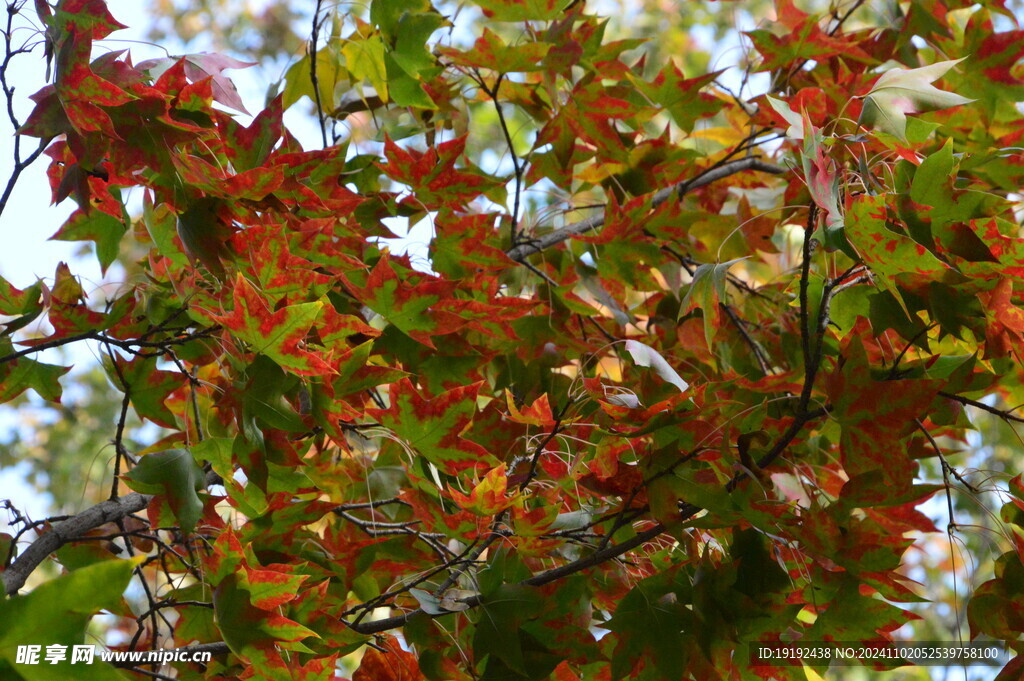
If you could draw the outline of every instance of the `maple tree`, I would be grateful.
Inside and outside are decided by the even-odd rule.
[[[129,239],[140,249],[143,277],[102,303],[89,297],[67,264],[25,290],[0,279],[0,396],[8,403],[29,390],[58,404],[67,367],[41,361],[42,351],[87,342],[101,349],[108,378],[121,395],[109,500],[3,537],[0,668],[6,678],[49,679],[53,669],[16,664],[17,645],[81,643],[92,616],[106,610],[128,649],[215,652],[212,662],[167,668],[60,664],[64,678],[329,679],[341,665],[353,680],[807,678],[801,665],[752,665],[748,649],[757,642],[886,640],[917,617],[911,606],[930,592],[910,575],[911,553],[939,530],[925,506],[948,506],[950,538],[965,496],[992,506],[1002,541],[989,578],[967,595],[967,636],[1022,645],[1024,484],[1010,462],[1000,475],[971,476],[965,464],[983,416],[1020,424],[1024,320],[1015,283],[1024,279],[1020,197],[1024,34],[1004,1],[910,0],[880,18],[857,0],[817,13],[777,0],[773,20],[749,32],[751,72],[769,74],[767,90],[732,89],[722,71],[686,72],[672,60],[654,64],[640,40],[607,38],[607,23],[576,0],[477,0],[471,40],[455,13],[424,0],[373,0],[361,16],[316,5],[309,49],[248,125],[236,120],[246,107],[225,71],[247,63],[209,52],[135,63],[125,50],[96,54],[93,46],[121,26],[101,0],[34,1],[54,81],[37,92],[17,138],[40,141],[28,157],[17,149],[1,209],[25,167],[45,153],[53,199],[79,206],[54,238],[90,242],[106,270]],[[425,262],[388,251],[394,219],[433,229]],[[305,150],[283,123],[284,110],[312,102],[322,145]],[[130,412],[160,433],[139,451],[125,444]],[[0,85],[11,102],[12,18],[24,4],[9,7]],[[61,576],[25,585],[45,565],[59,565]],[[142,192],[140,215],[125,206],[130,188]],[[1000,678],[1021,673],[1015,657]]]

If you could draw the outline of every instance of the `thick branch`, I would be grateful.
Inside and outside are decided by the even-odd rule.
[[[753,170],[775,174],[787,172],[785,168],[766,162],[759,158],[746,157],[711,168],[691,179],[660,190],[651,197],[651,207],[655,208],[675,196],[680,196],[690,191],[743,171]],[[521,261],[527,257],[573,237],[600,228],[605,222],[606,214],[602,213],[553,231],[527,243],[520,244],[505,253],[509,258],[516,261]]]
[[[31,544],[12,564],[7,570],[0,574],[6,595],[14,595],[22,587],[30,574],[51,554],[65,544],[78,538],[87,532],[104,524],[120,520],[145,508],[153,496],[136,493],[132,493],[114,500],[107,500],[55,525]]]
[[[0,576],[6,595],[15,595],[24,584],[30,574],[50,555],[66,543],[81,539],[84,534],[106,523],[121,521],[130,515],[146,508],[154,496],[137,493],[131,493],[116,499],[109,499],[53,525],[51,529],[41,535],[22,552]],[[206,474],[206,486],[223,483],[218,474],[211,471]]]

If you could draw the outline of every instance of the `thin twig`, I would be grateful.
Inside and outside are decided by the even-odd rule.
[[[745,328],[744,322],[730,305],[723,303],[719,303],[722,309],[750,348],[764,376],[768,376],[773,374],[771,366],[763,349]]]
[[[703,171],[695,177],[663,189],[653,194],[651,198],[651,209],[655,208],[672,198],[743,171],[752,170],[774,174],[780,174],[787,172],[786,168],[774,165],[756,157],[747,157],[719,165]],[[606,218],[606,211],[592,217],[549,232],[529,242],[519,244],[505,253],[510,259],[520,262],[528,256],[542,251],[554,245],[584,233],[595,230],[604,225]]]
[[[518,240],[517,228],[523,180],[523,165],[515,151],[510,131],[501,104],[498,99],[498,94],[505,75],[501,73],[497,78],[493,88],[488,89],[483,83],[482,77],[480,81],[481,89],[491,98],[498,116],[499,124],[505,139],[513,165],[515,181],[514,199],[510,231],[510,248],[516,247]]]
[[[16,48],[12,44],[14,16],[18,14],[25,2],[8,2],[6,10],[7,16],[6,26],[3,32],[4,40],[4,58],[0,66],[0,87],[3,91],[6,102],[6,109],[13,132],[13,169],[0,198],[0,216],[4,212],[11,195],[22,173],[39,158],[48,144],[50,139],[40,139],[35,149],[24,160],[21,155],[21,135],[17,133],[21,127],[21,123],[14,111],[14,102],[15,88],[8,83],[7,74],[13,58],[18,55],[30,52],[31,48],[24,46]]]
[[[322,0],[317,0],[312,17],[312,27],[310,41],[310,77],[318,120],[324,148],[329,147],[326,129],[326,119],[321,99],[317,72],[318,50],[318,39],[321,26]]]
[[[84,332],[67,337],[44,342],[22,350],[0,357],[0,365],[28,355],[85,340],[96,340],[106,344],[111,345],[130,353],[138,355],[139,351],[132,348],[153,348],[162,349],[173,346],[182,345],[191,341],[205,338],[217,331],[220,327],[212,327],[187,335],[161,340],[144,340],[140,339],[128,341],[113,338],[95,330]]]
[[[938,391],[939,395],[958,402],[965,405],[969,405],[997,416],[1005,420],[1020,423],[1024,423],[1024,418],[1014,415],[1009,411],[990,406],[982,402],[959,395],[942,391]]]

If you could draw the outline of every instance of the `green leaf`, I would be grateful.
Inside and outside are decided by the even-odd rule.
[[[706,263],[699,266],[694,273],[692,281],[680,307],[679,319],[692,310],[699,307],[703,313],[704,333],[708,348],[714,348],[713,339],[720,324],[721,314],[719,305],[727,301],[725,283],[729,267],[747,258],[740,258],[721,263]]]
[[[173,449],[146,455],[139,462],[125,477],[129,486],[136,491],[148,494],[165,494],[170,506],[182,529],[187,533],[191,532],[202,515],[203,503],[196,492],[205,486],[204,474],[187,449]]]
[[[485,16],[493,20],[514,22],[523,21],[548,21],[558,18],[568,3],[564,0],[474,0],[476,4],[483,9]]]
[[[62,241],[75,241],[92,240],[96,246],[96,254],[101,266],[101,272],[105,272],[118,256],[120,243],[127,229],[125,216],[118,218],[94,207],[87,211],[80,209],[74,212],[51,239]]]
[[[316,60],[317,74],[317,88],[325,111],[332,109],[335,104],[335,92],[338,84],[347,80],[347,74],[344,67],[344,59],[336,42],[332,42],[317,51]],[[305,96],[315,103],[316,95],[311,78],[310,59],[308,53],[289,68],[284,77],[285,84],[282,93],[282,105],[285,110]]]
[[[951,201],[953,194],[950,178],[954,172],[954,163],[952,139],[948,139],[940,149],[925,159],[915,171],[910,194],[912,199],[917,203],[929,206],[938,207],[948,205]]]
[[[437,12],[404,12],[398,22],[395,46],[388,53],[407,75],[417,79],[427,72],[437,68],[436,59],[426,44],[431,35],[437,30],[451,24]],[[389,80],[391,75],[389,70]]]
[[[70,664],[70,646],[84,644],[88,624],[91,618],[101,610],[120,611],[122,594],[127,586],[134,568],[144,557],[131,560],[110,560],[85,567],[40,585],[27,594],[13,597],[0,603],[0,656],[0,671],[5,679],[23,679],[27,681],[51,681],[56,678],[78,681],[112,681],[126,678],[112,667],[97,660],[94,664]],[[43,645],[59,645],[68,646],[68,660],[55,665],[45,663],[37,665],[16,664],[18,645]]]
[[[618,638],[612,659],[611,670],[612,678],[616,681],[627,676],[639,659],[651,659],[658,671],[658,677],[664,679],[681,679],[687,662],[684,633],[692,630],[692,616],[686,606],[690,602],[689,586],[677,571],[661,573],[643,580],[618,602],[613,617],[606,625]]]
[[[501,661],[507,668],[520,675],[534,679],[527,671],[528,662],[521,637],[521,625],[539,612],[543,606],[540,595],[534,588],[522,586],[505,584],[481,600],[480,616],[473,639],[473,650],[478,659],[488,656]]]
[[[62,395],[62,389],[59,379],[72,368],[46,364],[27,357],[22,357],[0,365],[0,404],[11,401],[28,389],[32,389],[44,399],[50,402],[59,403]],[[0,342],[0,353],[7,355],[13,351],[10,342]]]
[[[951,272],[949,266],[939,260],[922,245],[907,237],[890,230],[887,226],[887,206],[885,197],[862,195],[854,199],[846,220],[846,235],[864,262],[878,275],[877,279],[906,309],[896,283],[919,286],[941,279]]]
[[[385,48],[381,35],[375,34],[364,38],[350,39],[343,44],[342,51],[349,71],[356,81],[366,80],[372,85],[381,99],[388,102],[388,86],[387,70],[385,64]]]
[[[931,84],[964,59],[939,62],[915,69],[894,68],[884,73],[865,97],[859,124],[866,126],[874,126],[902,140],[906,140],[907,114],[938,110],[969,103],[974,101],[954,93],[942,91]]]

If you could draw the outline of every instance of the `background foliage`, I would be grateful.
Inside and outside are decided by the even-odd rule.
[[[1021,333],[1021,114],[1023,37],[1010,2],[788,2],[603,3],[493,0],[462,4],[376,0],[367,6],[160,2],[153,39],[207,40],[213,51],[138,61],[104,42],[120,25],[101,0],[11,3],[0,83],[13,104],[9,72],[33,50],[51,75],[25,121],[8,108],[19,141],[1,210],[25,167],[45,153],[54,201],[78,205],[55,239],[89,242],[102,268],[122,273],[123,284],[91,294],[65,263],[39,283],[0,282],[0,395],[31,422],[0,450],[0,462],[30,461],[65,515],[35,524],[11,507],[19,532],[5,536],[0,672],[26,680],[51,671],[15,663],[18,644],[81,642],[94,612],[109,610],[106,639],[121,649],[215,650],[213,663],[145,669],[168,678],[325,679],[337,669],[354,679],[549,679],[814,678],[809,667],[750,665],[748,645],[786,640],[992,639],[1020,647],[1024,490],[1018,470]],[[250,65],[283,73],[259,109],[239,95],[226,71]],[[88,346],[103,361],[64,395],[59,350]],[[138,670],[62,664],[67,678],[121,678]],[[312,116],[315,141],[300,144],[296,114]],[[412,227],[431,236],[421,248],[392,240]],[[14,30],[34,8],[37,33]]]

